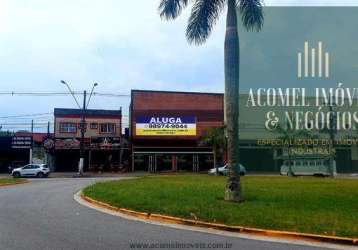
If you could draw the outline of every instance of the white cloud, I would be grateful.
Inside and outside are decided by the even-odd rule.
[[[87,88],[94,82],[99,82],[98,92],[127,93],[132,88],[219,91],[223,90],[223,61],[224,17],[222,17],[206,45],[200,47],[189,46],[185,38],[185,28],[189,11],[188,9],[181,18],[173,22],[165,22],[160,19],[157,8],[160,0],[129,1],[125,0],[51,0],[0,0],[0,91],[66,91],[59,81],[64,79],[71,83],[74,89],[81,90]],[[46,112],[52,111],[53,107],[73,107],[72,97],[60,98],[39,98],[35,100],[21,97],[1,97],[0,104],[3,108],[9,103],[17,103],[10,107],[0,109],[0,115]],[[91,107],[108,108],[117,108],[122,105],[127,105],[129,100],[104,99],[94,98]],[[312,0],[272,0],[264,2],[268,4],[312,4]],[[314,1],[318,4],[355,4],[356,0],[327,1]]]

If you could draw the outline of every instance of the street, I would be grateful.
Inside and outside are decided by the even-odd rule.
[[[24,249],[28,250],[36,249],[135,249],[129,244],[140,244],[144,243],[155,244],[177,243],[184,244],[190,243],[221,244],[228,246],[232,245],[232,249],[250,249],[254,250],[271,249],[320,249],[315,247],[303,246],[238,238],[177,229],[128,220],[99,212],[81,205],[74,200],[73,196],[77,191],[93,182],[102,179],[90,178],[79,179],[71,178],[55,178],[51,179],[31,179],[31,183],[22,185],[0,188],[0,249]]]

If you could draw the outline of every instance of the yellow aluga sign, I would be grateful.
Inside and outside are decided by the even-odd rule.
[[[136,118],[136,136],[196,136],[196,117],[190,116],[182,116],[178,117],[168,116],[140,116]]]

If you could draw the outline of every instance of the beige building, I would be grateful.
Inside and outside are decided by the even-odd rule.
[[[84,138],[85,152],[85,170],[103,171],[108,170],[119,170],[122,166],[121,162],[122,150],[122,117],[121,110],[98,110],[88,109],[85,114],[85,134]],[[81,135],[81,128],[82,110],[78,109],[61,109],[57,108],[54,110],[55,122],[54,145],[54,153],[56,160],[56,171],[73,171],[77,170],[79,155]]]

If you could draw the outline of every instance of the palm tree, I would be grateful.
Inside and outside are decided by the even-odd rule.
[[[204,145],[210,146],[213,148],[214,156],[214,160],[213,158],[214,164],[215,169],[216,167],[216,175],[218,175],[217,156],[224,153],[226,146],[225,129],[224,125],[219,127],[213,127],[206,130],[205,130],[203,135],[200,139],[200,140],[199,144]]]
[[[261,0],[161,0],[159,8],[160,16],[165,19],[170,20],[174,19],[180,15],[183,9],[189,5],[189,3],[193,3],[193,5],[186,32],[186,37],[190,44],[194,43],[198,45],[202,44],[207,40],[211,33],[214,26],[225,6],[227,7],[225,46],[225,116],[227,143],[227,147],[229,171],[227,183],[225,190],[225,200],[232,201],[241,201],[241,188],[239,170],[237,166],[239,166],[239,133],[238,129],[239,113],[239,69],[240,61],[239,57],[240,53],[239,42],[237,16],[238,10],[241,15],[241,21],[246,29],[259,31],[262,27],[263,23],[263,17]]]

